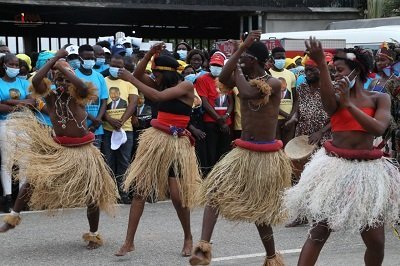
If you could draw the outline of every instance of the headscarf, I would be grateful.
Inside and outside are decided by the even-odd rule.
[[[16,57],[26,62],[28,66],[29,70],[28,68],[28,71],[31,71],[32,68],[31,63],[31,59],[28,55],[24,54],[17,54]]]
[[[45,65],[47,61],[55,56],[55,52],[51,51],[44,51],[39,53],[38,59],[36,63],[36,68],[37,70],[41,68]]]

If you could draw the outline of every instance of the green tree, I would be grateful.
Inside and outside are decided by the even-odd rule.
[[[383,5],[382,16],[385,17],[399,16],[400,14],[400,0],[381,0],[384,2]]]

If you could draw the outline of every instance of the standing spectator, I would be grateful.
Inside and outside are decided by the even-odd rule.
[[[217,78],[221,72],[224,65],[225,56],[221,53],[217,52],[211,57],[210,64],[211,72],[200,77],[196,81],[195,86],[198,93],[201,98],[205,112],[203,118],[206,137],[207,159],[206,172],[210,170],[223,154],[229,151],[231,140],[230,126],[231,122],[230,116],[233,110],[233,98],[231,93],[227,94],[221,93],[217,85]]]
[[[86,82],[91,82],[95,86],[97,90],[97,94],[98,98],[90,103],[86,105],[86,109],[88,116],[87,125],[90,131],[94,132],[96,139],[95,144],[100,150],[101,146],[102,139],[104,132],[102,124],[102,118],[106,110],[107,100],[109,95],[108,94],[107,86],[104,77],[99,73],[92,70],[95,64],[95,60],[94,51],[92,46],[86,44],[79,47],[78,53],[81,59],[81,66],[75,70],[76,75],[81,79]]]
[[[10,50],[8,46],[4,44],[0,43],[0,58],[3,54],[4,55],[11,52],[10,51]]]
[[[113,172],[117,182],[119,192],[121,197],[121,201],[125,204],[130,204],[130,201],[126,192],[123,191],[122,187],[123,177],[130,163],[133,144],[133,129],[131,121],[131,118],[136,108],[138,96],[138,91],[132,84],[126,81],[122,80],[118,77],[118,70],[124,67],[124,58],[117,54],[112,57],[110,67],[110,76],[106,77],[105,79],[109,93],[107,108],[104,118],[104,136],[102,150],[105,156],[107,163]],[[122,134],[126,134],[126,142],[115,146],[112,142],[112,138]]]
[[[178,43],[174,50],[174,55],[177,60],[187,61],[186,60],[188,54],[192,49],[188,43],[184,42],[179,42],[181,43]]]
[[[8,130],[6,121],[8,114],[14,111],[16,106],[35,106],[35,99],[28,99],[28,91],[29,83],[28,81],[17,77],[20,71],[19,59],[13,54],[9,53],[0,58],[0,118],[0,138],[1,146],[0,144],[1,162],[1,180],[4,198],[4,205],[3,203],[4,212],[8,213],[11,211],[12,201],[12,180],[11,173],[12,169],[8,165],[7,161],[15,148],[17,147],[12,147],[6,139],[11,138],[18,133]]]
[[[295,113],[296,113],[298,98],[297,100],[296,87],[296,78],[294,74],[290,71],[284,68],[285,66],[286,58],[285,49],[281,47],[277,47],[272,50],[272,57],[274,61],[274,65],[269,70],[272,76],[276,78],[284,78],[287,84],[287,94],[291,96],[287,98],[286,97],[281,100],[280,110],[279,112],[277,129],[276,138],[282,140],[285,146],[294,136],[295,127],[296,121]]]
[[[81,63],[78,52],[79,48],[78,46],[74,45],[70,45],[65,48],[68,53],[67,60],[72,69],[76,70],[76,69],[80,68],[81,64]]]
[[[93,47],[94,53],[96,60],[95,67],[94,65],[93,69],[100,73],[104,71],[110,67],[106,62],[105,53],[102,47],[98,45],[94,45]]]
[[[134,128],[134,138],[133,143],[134,141],[132,152],[132,157],[134,157],[138,146],[138,142],[139,136],[143,131],[144,130],[152,126],[150,124],[152,117],[153,119],[152,112],[152,108],[150,105],[146,104],[144,95],[140,92],[139,95],[137,103],[137,108],[135,114],[135,116],[132,116],[132,124]]]

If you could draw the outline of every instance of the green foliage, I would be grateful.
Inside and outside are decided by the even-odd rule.
[[[381,0],[384,2],[383,5],[383,17],[389,17],[396,16],[400,16],[400,0]]]

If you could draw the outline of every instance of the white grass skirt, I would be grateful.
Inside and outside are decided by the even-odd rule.
[[[387,223],[391,224],[399,220],[400,186],[400,174],[398,169],[385,158],[367,161],[358,161],[328,156],[324,148],[314,154],[311,160],[306,166],[301,176],[299,183],[285,192],[284,204],[291,218],[302,217],[307,217],[310,221],[314,220],[318,222],[326,221],[332,230],[339,230],[361,231],[368,227],[376,227]]]

